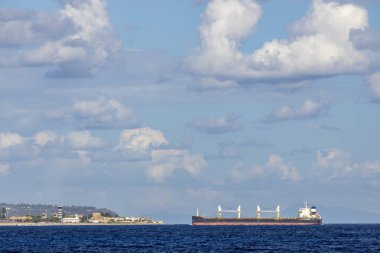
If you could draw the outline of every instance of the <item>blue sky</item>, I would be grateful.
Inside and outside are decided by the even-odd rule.
[[[372,212],[379,215],[380,163],[379,153],[380,49],[380,5],[379,1],[307,0],[266,1],[244,0],[123,1],[119,0],[37,0],[0,1],[0,191],[4,193],[0,201],[61,204],[85,204],[111,208],[124,215],[157,215],[171,222],[189,222],[189,217],[198,206],[204,214],[213,215],[217,204],[231,206],[242,205],[246,215],[254,214],[256,203],[269,207],[281,204],[284,210],[299,206],[306,200],[325,209],[343,207],[363,211],[372,206]]]

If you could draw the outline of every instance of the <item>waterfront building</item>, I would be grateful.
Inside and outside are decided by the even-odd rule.
[[[80,215],[75,215],[75,217],[68,217],[62,218],[62,222],[65,223],[80,223],[81,221],[80,217],[78,216]]]
[[[14,222],[21,222],[32,221],[33,219],[33,217],[31,216],[12,216],[8,219]]]
[[[101,213],[92,213],[91,219],[89,221],[92,223],[105,223],[104,217],[103,217]]]

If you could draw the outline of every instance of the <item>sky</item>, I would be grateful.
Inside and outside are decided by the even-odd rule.
[[[151,216],[162,218],[171,223],[189,223],[197,207],[203,215],[215,216],[217,204],[229,209],[241,204],[243,216],[255,216],[256,204],[273,209],[279,204],[284,212],[294,216],[305,200],[321,208],[321,215],[331,222],[338,221],[339,215],[330,210],[349,210],[380,215],[380,137],[380,1],[316,0],[107,0],[0,0],[0,203],[41,203],[67,205],[90,205],[109,208],[122,215]]]

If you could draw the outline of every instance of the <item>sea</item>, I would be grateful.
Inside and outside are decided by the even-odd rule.
[[[102,226],[42,226],[0,227],[0,252],[253,252],[334,252],[380,252],[380,225],[349,225],[327,224],[322,226],[302,227],[298,226],[280,227],[225,226],[217,227],[207,227],[184,225]]]

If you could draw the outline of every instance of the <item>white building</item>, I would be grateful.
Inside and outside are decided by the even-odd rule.
[[[80,219],[77,215],[76,217],[72,217],[62,218],[62,222],[65,223],[80,223],[81,220]]]

